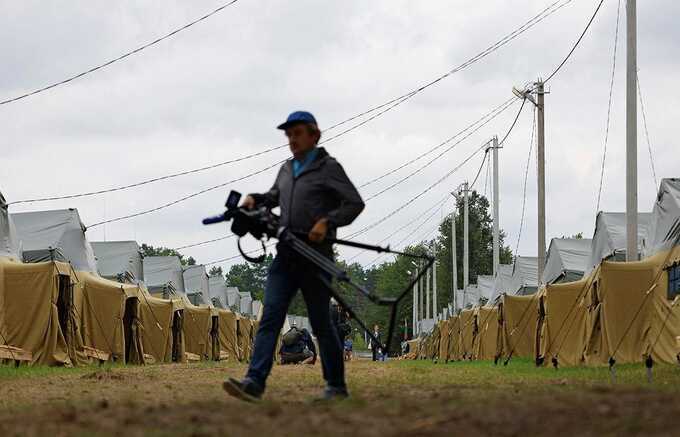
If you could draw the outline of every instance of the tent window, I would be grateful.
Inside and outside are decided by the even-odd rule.
[[[668,270],[669,277],[669,281],[668,298],[672,300],[678,295],[680,294],[680,264],[672,267]]]

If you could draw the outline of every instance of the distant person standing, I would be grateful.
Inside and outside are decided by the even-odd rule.
[[[377,341],[377,342],[371,338],[369,341],[369,347],[372,352],[372,361],[382,360],[382,341],[380,329],[377,323],[374,327],[373,336]]]

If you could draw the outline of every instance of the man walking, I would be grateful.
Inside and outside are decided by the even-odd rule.
[[[261,204],[271,208],[280,207],[280,225],[298,233],[306,234],[308,243],[322,254],[332,260],[333,248],[326,238],[334,238],[338,227],[349,225],[363,210],[364,204],[358,192],[338,162],[328,154],[324,148],[317,146],[321,135],[315,117],[309,112],[299,111],[291,114],[278,128],[285,131],[293,157],[282,165],[272,188],[266,193],[248,195],[242,205],[249,209]],[[330,291],[318,275],[322,274],[315,265],[298,256],[287,247],[279,243],[277,253],[269,272],[265,289],[263,314],[256,337],[254,349],[246,376],[242,381],[230,377],[223,386],[229,394],[243,400],[252,401],[258,400],[264,393],[267,378],[271,370],[278,337],[283,325],[289,305],[297,290],[301,289],[307,308],[312,329],[318,340],[322,367],[326,388],[321,399],[326,400],[342,399],[348,396],[344,372],[343,349],[337,332],[331,321],[329,309]]]

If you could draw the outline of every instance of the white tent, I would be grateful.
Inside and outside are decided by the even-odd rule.
[[[230,307],[234,307],[238,309],[240,312],[240,293],[238,287],[227,287],[227,305]]]
[[[538,257],[517,256],[513,265],[513,269],[511,281],[511,287],[507,292],[507,294],[516,295],[529,295],[538,291]]]
[[[509,264],[500,264],[497,272],[494,278],[494,291],[492,296],[488,301],[494,303],[503,293],[507,293],[511,290],[512,286],[512,277],[513,265]]]
[[[185,289],[183,277],[183,269],[179,257],[175,256],[150,256],[143,259],[143,266],[145,282],[150,289],[164,287],[170,285],[176,292],[184,293]]]
[[[596,225],[593,239],[588,272],[592,271],[602,260],[607,259],[615,261],[624,261],[626,257],[626,213],[599,212],[596,219]],[[652,214],[650,213],[638,213],[638,248],[642,249],[642,243],[646,238]]]
[[[252,306],[253,300],[249,292],[239,292],[240,295],[239,304],[241,314],[247,315],[249,316],[253,315],[253,308]]]
[[[224,279],[222,275],[216,275],[209,278],[209,291],[211,299],[211,303],[216,307],[221,308],[226,308],[229,306],[227,296],[228,292],[226,284]]]
[[[661,251],[670,249],[680,232],[680,178],[662,179],[656,201],[653,209],[647,234],[644,242],[643,255],[646,257],[651,256]]]
[[[557,282],[573,282],[582,278],[588,267],[591,251],[592,239],[562,238],[553,238],[550,244],[543,275],[544,283],[549,284]]]
[[[183,272],[184,287],[187,294],[194,293],[199,293],[202,295],[204,303],[208,304],[211,300],[211,295],[209,289],[209,279],[204,265],[193,265],[185,268]]]
[[[263,305],[261,301],[259,300],[254,300],[252,304],[253,314],[255,316],[259,316],[261,311],[262,311]]]
[[[469,307],[470,305],[474,306],[479,303],[480,294],[480,290],[476,284],[470,284],[466,290],[457,290],[456,297],[456,303],[457,309],[463,309]]]
[[[494,285],[495,281],[493,275],[478,275],[477,280],[477,284],[479,289],[480,297],[489,300],[493,297],[494,291]]]
[[[142,255],[139,246],[136,241],[102,241],[91,243],[96,259],[97,269],[100,275],[106,278],[120,281],[122,283],[125,278],[130,282],[143,281],[143,276]]]
[[[6,200],[0,192],[0,257],[8,257],[17,260],[21,260],[22,258],[21,247],[16,232],[14,223],[11,217],[8,213]]]
[[[97,273],[97,268],[93,250],[85,235],[86,228],[83,224],[76,209],[57,210],[16,213],[10,215],[14,222],[19,240],[23,250],[23,261],[28,262],[37,262],[48,261],[52,259],[71,263],[76,270]]]

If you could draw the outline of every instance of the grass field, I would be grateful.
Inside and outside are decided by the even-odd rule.
[[[506,367],[486,362],[466,362],[435,364],[425,361],[393,361],[379,364],[361,360],[349,363],[347,370],[352,399],[334,404],[312,404],[309,400],[323,388],[319,366],[275,366],[265,401],[256,405],[242,403],[227,397],[219,385],[226,375],[241,376],[245,368],[243,364],[215,363],[137,367],[23,368],[0,367],[0,435],[68,436],[75,435],[160,435],[299,436],[303,435],[410,436],[492,435],[496,436],[545,435],[680,435],[680,366],[654,366],[653,382],[648,384],[643,365],[618,366],[616,383],[611,383],[608,368],[536,369],[531,362],[515,359]]]

